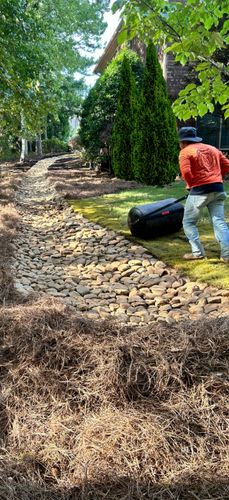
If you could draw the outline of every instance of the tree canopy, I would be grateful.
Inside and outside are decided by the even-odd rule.
[[[229,49],[228,45],[229,37],[228,0],[185,0],[179,1],[157,0],[115,0],[113,10],[122,9],[123,29],[120,38],[120,42],[137,36],[147,42],[152,40],[156,44],[167,46],[166,50],[173,52],[176,61],[183,65],[189,64],[195,69],[196,79],[180,92],[179,96],[174,105],[174,112],[181,119],[205,115],[208,111],[212,112],[217,105],[223,109],[226,118],[229,117],[229,68],[228,61]]]
[[[0,104],[1,126],[18,128],[18,120],[23,112],[23,122],[28,133],[39,133],[44,125],[47,114],[56,112],[63,104],[60,94],[66,81],[66,77],[77,71],[83,71],[93,60],[82,56],[82,50],[86,49],[92,52],[99,42],[100,37],[105,28],[103,20],[103,15],[109,4],[109,0],[101,0],[94,2],[87,0],[48,0],[1,0],[0,11]]]

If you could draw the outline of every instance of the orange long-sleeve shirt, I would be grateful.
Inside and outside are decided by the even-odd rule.
[[[229,160],[215,147],[202,143],[194,143],[188,145],[180,151],[179,159],[180,169],[182,177],[186,182],[188,188],[190,188],[207,184],[222,182],[224,177],[229,171]]]

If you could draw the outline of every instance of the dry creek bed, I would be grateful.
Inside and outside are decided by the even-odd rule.
[[[229,300],[229,290],[220,290],[207,284],[192,282],[186,277],[180,276],[178,272],[150,255],[144,247],[130,241],[121,235],[90,222],[65,204],[60,208],[55,202],[55,193],[46,176],[48,168],[54,161],[50,158],[39,162],[27,172],[17,197],[17,207],[21,217],[21,230],[15,245],[15,257],[12,262],[16,290],[25,297],[32,295],[51,295],[59,298],[75,308],[78,313],[93,319],[107,318],[111,316],[125,324],[143,325],[152,321],[165,321],[169,324],[181,319],[194,319],[206,314],[212,317],[221,316],[228,312]]]

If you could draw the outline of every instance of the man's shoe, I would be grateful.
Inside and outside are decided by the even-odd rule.
[[[229,257],[221,257],[221,259],[220,260],[226,264],[229,264]]]
[[[195,255],[191,253],[188,253],[184,255],[183,258],[185,260],[198,260],[205,259],[205,256],[201,255]]]

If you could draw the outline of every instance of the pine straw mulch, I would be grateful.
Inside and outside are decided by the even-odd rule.
[[[11,299],[14,293],[13,286],[13,280],[10,269],[11,259],[13,256],[13,249],[12,245],[13,241],[16,237],[19,224],[19,216],[13,204],[15,198],[15,194],[20,185],[22,177],[22,174],[8,171],[3,174],[0,179],[0,304]]]
[[[79,167],[75,169],[67,169],[49,170],[47,176],[50,183],[54,184],[58,197],[68,199],[78,199],[90,197],[95,197],[118,192],[129,189],[135,189],[141,185],[134,181],[125,181],[111,176],[106,173],[100,173],[85,167]],[[58,164],[55,161],[54,167]]]
[[[15,193],[18,189],[20,186],[23,174],[24,173],[18,172],[5,171],[0,177],[0,208],[8,204],[13,202],[15,198]]]
[[[50,299],[12,308],[5,307],[0,309],[1,403],[0,499],[5,500],[59,499],[68,500],[72,499],[93,500],[100,499],[119,500],[229,499],[228,460],[229,421],[228,344],[229,318],[181,323],[174,325],[154,324],[141,329],[122,329],[115,323],[90,321],[78,317],[73,310],[57,300]]]

